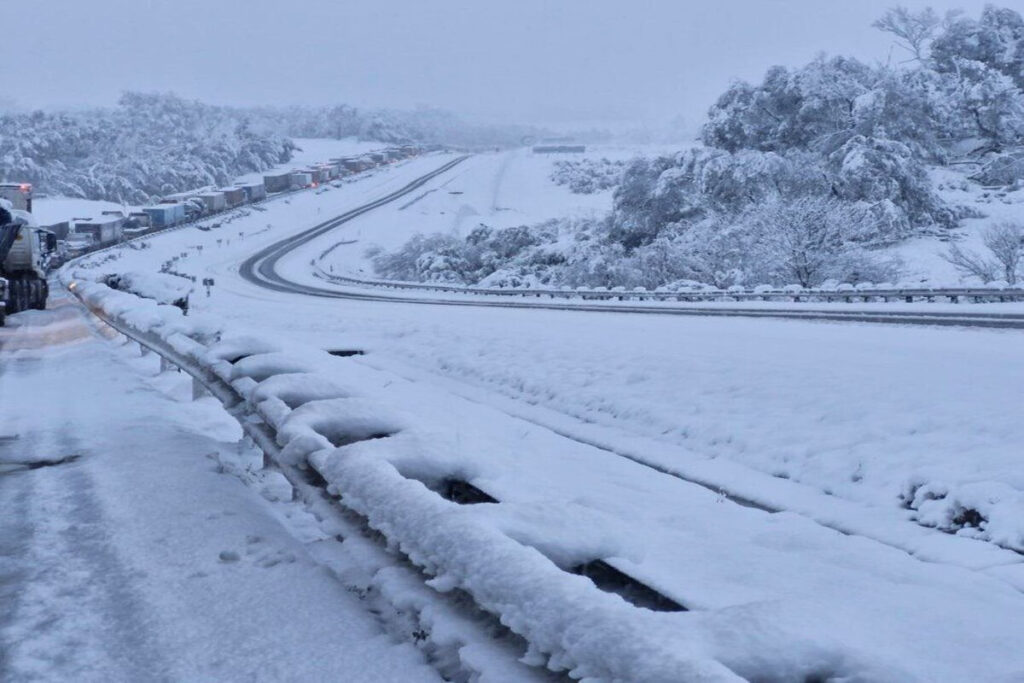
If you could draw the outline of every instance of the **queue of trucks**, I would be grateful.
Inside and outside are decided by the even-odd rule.
[[[0,327],[6,315],[34,308],[44,310],[48,293],[47,272],[63,260],[134,237],[176,226],[265,199],[270,195],[310,188],[421,153],[422,147],[401,146],[350,157],[337,158],[305,168],[263,174],[262,179],[216,189],[211,187],[166,196],[157,203],[132,211],[102,211],[98,217],[79,217],[50,226],[41,227],[34,220],[32,214],[33,188],[29,183],[0,183]]]

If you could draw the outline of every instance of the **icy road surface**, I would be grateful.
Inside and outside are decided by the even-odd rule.
[[[240,430],[211,397],[191,404],[188,384],[176,372],[158,374],[154,357],[139,358],[138,346],[123,346],[100,335],[79,306],[59,297],[48,311],[17,314],[0,333],[0,671],[2,681],[284,680],[431,681],[441,680],[411,645],[394,644],[356,596],[309,558],[305,544],[295,539],[294,526],[305,528],[309,543],[316,544],[317,526],[291,503],[269,503],[235,477],[220,472],[219,460],[237,452]]]

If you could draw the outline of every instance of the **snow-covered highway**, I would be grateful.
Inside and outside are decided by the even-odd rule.
[[[429,481],[456,475],[501,501],[497,506],[468,506],[460,514],[535,549],[565,568],[600,558],[694,611],[659,617],[671,635],[698,652],[742,674],[760,671],[779,678],[809,670],[862,675],[871,680],[963,680],[972,676],[1010,680],[1024,669],[1017,657],[1024,569],[1021,555],[1021,482],[1015,452],[1024,435],[1010,403],[1021,385],[1021,348],[1012,332],[844,324],[431,305],[316,296],[265,288],[238,274],[239,265],[256,254],[274,254],[276,244],[374,202],[381,208],[341,224],[324,240],[359,239],[373,225],[401,219],[398,205],[380,202],[448,161],[428,156],[322,194],[297,195],[235,218],[217,230],[189,229],[151,239],[160,249],[124,248],[92,256],[79,266],[83,274],[156,269],[167,253],[187,255],[175,260],[174,269],[217,280],[210,298],[194,297],[193,310],[231,331],[287,348],[295,344],[364,353],[315,366],[314,373],[373,401],[382,417],[402,426],[399,435],[342,448],[338,453],[392,462],[404,475]],[[515,161],[498,156],[470,159],[424,185],[457,188],[467,173],[507,177]],[[311,277],[308,254],[281,255],[276,273],[299,283]],[[986,522],[949,535],[927,527],[949,525],[967,506],[982,513]],[[493,183],[484,202],[495,205]],[[459,203],[476,199],[451,192]]]

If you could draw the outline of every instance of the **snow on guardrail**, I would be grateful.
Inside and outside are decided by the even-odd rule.
[[[582,287],[576,288],[536,287],[504,288],[451,284],[425,283],[359,278],[331,273],[323,269],[318,261],[313,261],[315,275],[332,283],[378,288],[452,294],[530,298],[571,299],[586,301],[720,302],[789,302],[798,303],[821,302],[924,302],[945,301],[953,303],[1011,302],[1024,301],[1024,288],[997,282],[969,287],[937,287],[840,284],[834,287],[805,288],[797,285],[775,288],[764,285],[752,288],[733,287],[726,289],[699,287],[668,289]]]

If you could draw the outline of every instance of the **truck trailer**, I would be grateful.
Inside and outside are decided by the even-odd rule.
[[[176,203],[163,203],[156,205],[147,207],[143,207],[142,211],[150,217],[151,225],[157,228],[164,228],[172,226],[185,221],[186,217],[186,213],[184,204]]]
[[[12,209],[32,213],[32,185],[28,183],[0,183],[0,198],[8,200],[12,205]]]
[[[265,190],[269,193],[286,191],[291,189],[292,179],[292,174],[289,172],[277,172],[264,175]]]
[[[245,183],[240,186],[245,193],[246,201],[250,203],[266,199],[267,195],[267,189],[263,181],[257,181],[259,182]]]

